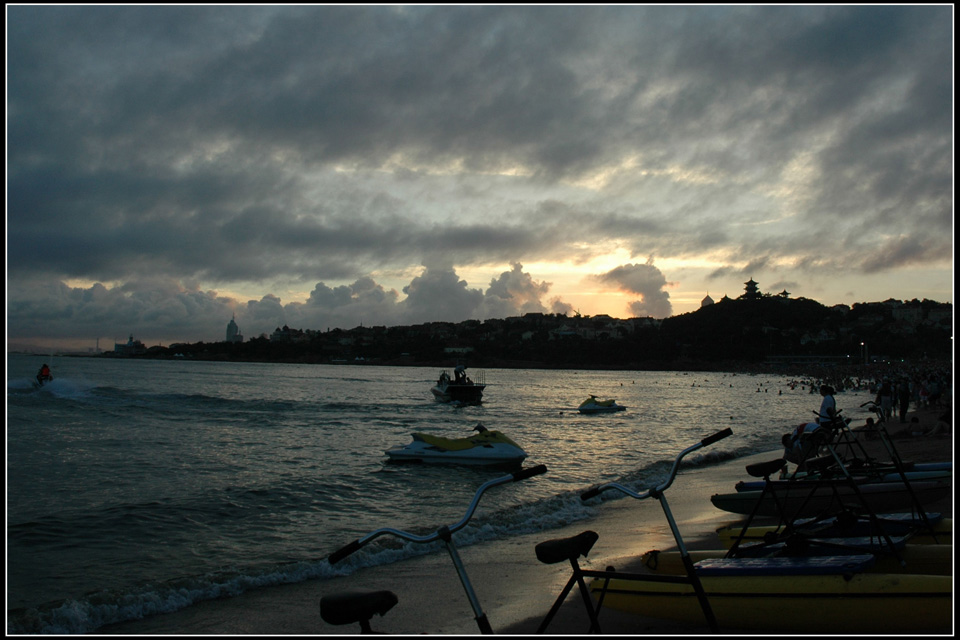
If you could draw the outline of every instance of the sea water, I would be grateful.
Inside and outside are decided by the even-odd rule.
[[[733,373],[486,369],[483,403],[474,407],[437,403],[429,390],[440,372],[435,368],[356,365],[305,365],[60,357],[46,358],[55,379],[38,390],[32,381],[44,358],[13,354],[7,359],[7,633],[88,633],[106,624],[179,610],[206,599],[234,596],[252,588],[343,575],[363,566],[382,565],[432,550],[384,536],[337,566],[326,562],[327,555],[376,528],[390,527],[425,533],[461,519],[478,485],[505,472],[496,469],[388,464],[384,450],[410,441],[415,430],[451,437],[468,437],[478,423],[504,432],[528,452],[527,466],[546,464],[547,474],[495,488],[485,495],[473,520],[455,536],[460,546],[564,526],[591,517],[595,508],[581,505],[580,492],[601,482],[618,481],[642,490],[661,480],[678,452],[729,426],[734,435],[687,457],[685,464],[706,465],[779,447],[780,435],[812,417],[820,402],[807,383],[776,376]],[[589,394],[615,399],[628,410],[612,414],[580,415],[576,406]],[[837,403],[847,416],[858,417],[867,392],[839,394]]]

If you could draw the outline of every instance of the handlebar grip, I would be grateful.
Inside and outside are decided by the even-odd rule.
[[[519,481],[541,474],[546,473],[547,469],[545,465],[541,464],[536,466],[524,469],[513,473],[513,481]]]
[[[336,563],[355,552],[362,546],[358,538],[347,545],[331,554],[328,558],[328,561],[331,565]]]
[[[582,501],[586,501],[600,494],[601,492],[599,487],[595,487],[585,492],[580,496]]]
[[[727,437],[732,435],[732,428],[727,428],[710,436],[709,436],[701,441],[702,446],[707,446]]]

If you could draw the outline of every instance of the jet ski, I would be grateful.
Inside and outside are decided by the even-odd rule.
[[[615,399],[599,400],[592,394],[579,405],[578,409],[581,414],[598,413],[603,413],[621,411],[626,410],[625,406],[617,404]]]
[[[423,433],[412,433],[413,441],[406,445],[393,447],[385,452],[392,462],[414,462],[440,464],[519,466],[527,456],[526,452],[516,443],[499,431],[486,429],[481,423],[474,428],[479,434],[464,438],[454,439]]]

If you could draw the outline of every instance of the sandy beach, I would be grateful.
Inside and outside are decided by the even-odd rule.
[[[372,620],[373,629],[392,634],[478,634],[472,611],[447,553],[439,552],[389,565],[360,570],[351,575],[331,580],[312,581],[251,591],[239,596],[204,602],[177,612],[100,628],[98,634],[155,635],[239,634],[272,635],[357,634],[356,626],[332,626],[321,620],[318,602],[323,595],[351,588],[393,590],[401,601],[385,617]],[[546,565],[536,560],[534,549],[537,543],[593,530],[600,538],[581,567],[600,571],[611,565],[622,571],[643,571],[639,558],[647,550],[676,548],[659,502],[622,499],[598,505],[594,519],[547,532],[467,547],[459,551],[481,604],[496,634],[533,635],[570,575],[569,563]],[[683,470],[666,495],[685,541],[690,548],[719,548],[715,530],[722,526],[743,521],[739,516],[716,509],[709,501],[710,494],[730,492],[737,481],[748,479],[744,466],[781,456],[774,442],[769,452],[710,467]],[[902,460],[915,462],[952,460],[952,429],[930,436],[915,436],[910,433],[933,429],[942,410],[928,410],[910,414],[919,421],[887,426]],[[682,623],[640,617],[605,609],[600,616],[603,634],[703,634],[711,631],[700,619]],[[554,635],[582,635],[588,631],[589,622],[577,589],[572,590],[547,632]],[[864,440],[869,455],[888,460],[879,440]],[[952,518],[952,496],[927,507]],[[722,629],[725,634],[738,630]]]

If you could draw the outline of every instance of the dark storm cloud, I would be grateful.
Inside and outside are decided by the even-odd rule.
[[[451,277],[452,265],[506,264],[548,259],[586,260],[616,241],[636,256],[695,257],[709,251],[731,263],[715,274],[741,270],[744,257],[774,265],[774,258],[816,276],[818,269],[872,273],[907,265],[940,264],[952,254],[952,8],[948,6],[674,7],[330,6],[258,7],[8,6],[8,281],[134,281],[158,276],[210,286],[241,282],[363,282],[374,269],[405,268],[442,257],[448,266],[409,282],[407,309],[427,310],[427,295],[440,285],[458,294],[441,304],[475,305],[478,297]],[[173,321],[179,307],[159,309],[157,319]],[[367,305],[399,304],[388,295],[378,303],[353,290]],[[572,184],[593,186],[572,198]],[[881,261],[877,246],[890,247]]]

